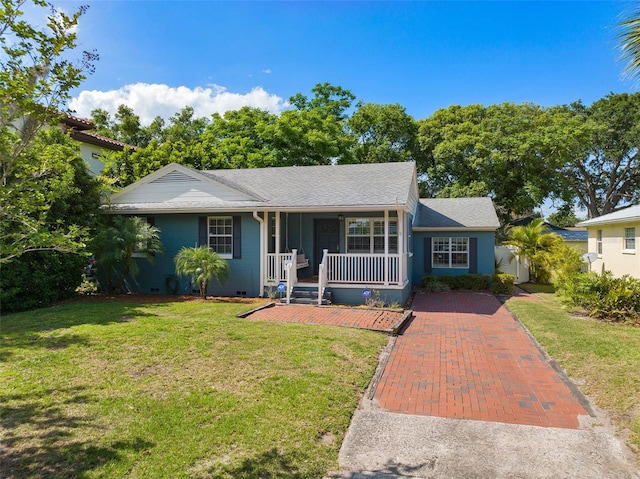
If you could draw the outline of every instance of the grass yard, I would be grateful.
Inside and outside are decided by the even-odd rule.
[[[384,335],[361,330],[301,324],[280,324],[235,318],[237,313],[253,308],[256,304],[205,301],[137,303],[89,300],[0,318],[0,466],[3,478],[55,477],[66,478],[258,478],[317,478],[337,467],[337,453],[353,412],[376,367],[378,355],[388,340]]]
[[[636,451],[640,451],[640,328],[624,324],[603,322],[571,314],[554,295],[551,289],[538,289],[534,292],[543,300],[509,300],[506,305],[523,323],[543,347],[574,380],[579,383],[580,389],[592,399],[598,407],[608,412],[617,425],[630,431],[629,441]],[[528,285],[524,285],[527,290],[532,290]]]

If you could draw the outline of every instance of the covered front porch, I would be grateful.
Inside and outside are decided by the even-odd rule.
[[[331,212],[281,211],[253,213],[261,224],[261,266],[262,290],[267,294],[277,291],[278,285],[288,301],[295,288],[303,288],[316,291],[319,305],[325,292],[330,289],[339,302],[362,302],[361,292],[365,288],[388,291],[393,296],[392,303],[402,300],[409,284],[408,215],[402,210],[362,211]]]

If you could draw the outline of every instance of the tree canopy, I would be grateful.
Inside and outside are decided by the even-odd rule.
[[[104,111],[96,110],[94,120],[103,133],[139,146],[135,151],[127,150],[108,155],[108,174],[115,178],[117,186],[124,186],[172,162],[200,169],[271,167],[353,163],[415,161],[422,195],[433,197],[488,196],[492,198],[504,223],[515,217],[531,213],[550,198],[563,211],[571,213],[576,205],[586,209],[589,217],[608,213],[624,205],[640,200],[640,167],[636,149],[640,139],[640,94],[611,94],[589,106],[578,102],[546,108],[532,103],[452,106],[437,111],[428,118],[416,121],[398,104],[353,103],[356,97],[348,90],[325,83],[316,85],[311,98],[299,93],[290,98],[291,108],[277,115],[251,106],[209,118],[194,118],[193,109],[187,107],[169,119],[168,126],[159,117],[145,128],[131,109],[121,106],[113,121]]]
[[[349,119],[348,125],[352,134],[355,138],[352,155],[354,163],[363,163],[393,162],[419,160],[420,156],[418,141],[418,127],[416,121],[406,112],[405,108],[398,104],[383,105],[371,103],[359,103],[357,109]]]
[[[84,161],[73,161],[79,157],[78,148],[56,131],[61,113],[72,89],[80,85],[86,73],[91,73],[98,58],[95,52],[84,51],[77,62],[68,59],[77,46],[75,28],[86,7],[80,7],[73,15],[51,8],[45,29],[39,30],[24,21],[21,9],[26,1],[3,0],[0,12],[0,128],[0,263],[8,262],[29,251],[52,250],[65,252],[82,250],[86,239],[86,224],[57,218],[52,206],[66,201],[78,188],[77,181],[84,175]],[[31,0],[37,8],[48,8],[45,1]]]
[[[630,94],[616,94],[612,93],[586,107],[579,101],[568,106],[557,108],[569,114],[570,131],[563,133],[567,147],[567,158],[558,170],[561,180],[560,189],[570,200],[572,195],[587,210],[589,217],[595,217],[612,212],[622,206],[640,201],[640,157],[637,150],[640,145],[640,93]]]
[[[426,177],[423,183],[423,192],[429,196],[448,197],[477,196],[491,196],[504,220],[533,211],[553,192],[556,184],[555,173],[562,159],[558,133],[558,119],[553,113],[533,104],[505,103],[486,107],[481,105],[454,106],[436,111],[431,117],[421,121],[418,137],[424,154],[420,166]]]

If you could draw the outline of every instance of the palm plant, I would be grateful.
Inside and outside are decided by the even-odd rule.
[[[509,231],[509,239],[503,243],[507,245],[511,245],[516,247],[519,255],[529,259],[529,264],[530,276],[537,280],[543,281],[548,280],[549,274],[546,267],[549,265],[548,256],[555,247],[563,241],[561,237],[554,233],[548,233],[547,228],[542,218],[535,218],[529,225],[513,227]]]
[[[200,297],[205,300],[209,283],[215,278],[220,284],[224,284],[228,280],[229,274],[229,269],[228,262],[207,246],[200,246],[198,247],[183,247],[178,253],[175,258],[176,268],[176,273],[180,276],[185,276],[190,277],[193,283],[198,285],[200,290]]]
[[[139,266],[136,259],[144,259],[152,263],[154,262],[154,255],[163,252],[163,247],[160,237],[160,231],[157,227],[149,225],[145,218],[116,216],[110,225],[99,229],[96,235],[93,246],[99,270],[106,280],[107,291],[121,291],[128,276],[135,276],[139,271]],[[114,273],[118,274],[118,282],[114,284]]]
[[[626,73],[633,77],[637,78],[640,74],[640,7],[636,7],[624,18],[619,22],[620,32],[617,37],[620,41],[621,55],[622,60],[627,62],[625,69]]]

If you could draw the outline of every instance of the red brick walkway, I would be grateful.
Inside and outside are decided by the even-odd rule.
[[[332,306],[326,307],[321,307],[310,305],[292,305],[278,305],[256,311],[250,315],[250,319],[258,319],[285,322],[307,323],[349,327],[374,330],[389,333],[398,328],[403,318],[403,313],[389,310],[374,310],[362,308],[344,308]]]
[[[579,428],[578,416],[588,414],[560,376],[550,365],[522,327],[497,300],[494,296],[474,293],[418,293],[413,303],[414,319],[396,343],[374,396],[380,407],[392,412],[551,427]]]

